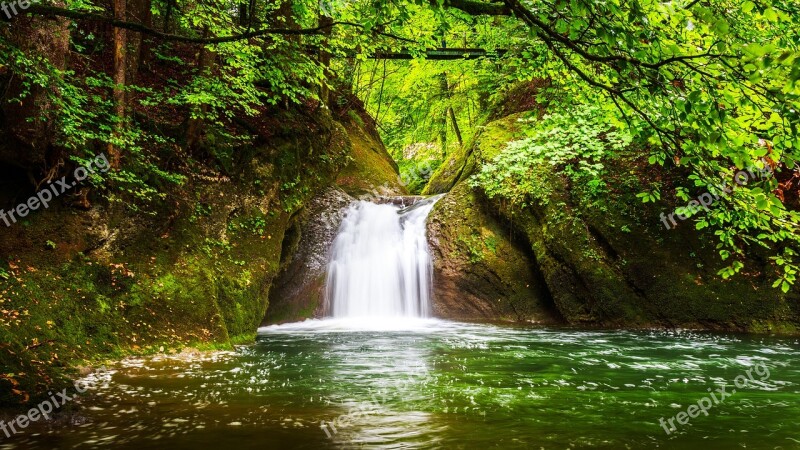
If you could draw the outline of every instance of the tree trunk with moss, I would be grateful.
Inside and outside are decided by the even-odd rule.
[[[325,50],[325,48],[329,47],[329,40],[332,33],[332,25],[334,22],[333,18],[320,14],[319,23],[321,27],[328,27],[323,29],[323,31],[325,38],[321,47],[319,58],[321,64],[325,69],[326,78],[330,77],[329,69],[332,57],[331,53]],[[330,89],[327,83],[327,80],[322,80],[320,91],[320,100],[322,104],[327,105],[329,104],[330,96]]]
[[[449,107],[446,107],[440,115],[438,127],[439,131],[439,141],[441,148],[443,158],[446,158],[448,151],[448,128],[447,130],[448,121]],[[446,73],[442,73],[440,76],[440,91],[439,95],[446,98],[448,96],[449,86]]]

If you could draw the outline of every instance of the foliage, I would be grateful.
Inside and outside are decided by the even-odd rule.
[[[246,118],[263,115],[265,106],[316,103],[330,86],[351,86],[378,121],[382,134],[397,159],[408,145],[438,142],[441,157],[476,131],[492,98],[516,81],[545,79],[566,105],[595,105],[595,114],[608,122],[606,130],[625,130],[651,162],[689,176],[675,191],[713,191],[730,180],[735,172],[766,158],[776,171],[776,177],[736,188],[734,194],[696,216],[697,228],[710,228],[719,238],[719,255],[731,264],[720,274],[727,277],[739,272],[751,246],[767,247],[780,274],[777,286],[787,291],[796,280],[800,247],[797,161],[800,156],[800,43],[800,7],[795,0],[621,1],[592,2],[588,0],[422,1],[332,0],[321,3],[315,0],[256,1],[238,8],[219,0],[198,3],[152,0],[153,31],[166,30],[153,41],[158,66],[149,81],[115,86],[105,67],[91,64],[113,48],[82,28],[76,12],[91,21],[109,22],[103,3],[92,0],[68,0],[72,48],[89,67],[58,68],[36,51],[19,47],[4,33],[0,40],[0,65],[22,79],[25,89],[5,101],[21,101],[36,88],[46,88],[53,114],[31,120],[57,120],[57,147],[66,149],[70,158],[85,158],[109,143],[123,150],[125,166],[92,183],[108,190],[111,199],[150,201],[164,198],[164,188],[183,181],[165,161],[182,138],[145,129],[134,113],[203,121],[209,133],[247,142],[251,135],[230,132]],[[523,202],[545,196],[524,183],[532,164],[548,163],[597,195],[603,194],[601,158],[614,144],[591,128],[586,138],[596,138],[584,152],[568,149],[579,137],[566,123],[579,117],[565,113],[561,132],[568,133],[554,151],[539,135],[512,146],[494,164],[499,174],[482,173],[479,181],[492,193]],[[501,59],[439,63],[420,61],[426,48],[466,47],[505,51]],[[122,90],[133,99],[131,121],[117,117],[110,93]],[[408,52],[418,60],[399,62],[374,61],[369,57],[382,52]],[[639,197],[648,202],[670,201],[668,186],[657,186]],[[283,186],[287,212],[296,209],[292,181]],[[547,150],[547,159],[532,157],[534,149]],[[424,161],[413,156],[406,169]],[[209,54],[214,63],[201,64]]]
[[[600,195],[605,185],[603,178],[604,166],[602,160],[624,150],[631,143],[631,137],[623,131],[611,128],[600,114],[599,107],[574,107],[559,113],[552,113],[540,121],[534,117],[523,121],[528,124],[526,139],[511,142],[492,162],[483,166],[480,171],[471,181],[472,187],[481,188],[490,198],[501,197],[520,207],[526,206],[532,201],[547,204],[552,194],[546,184],[535,178],[546,171],[565,174],[577,185],[585,186],[595,195]]]
[[[714,192],[717,185],[729,183],[732,174],[766,157],[778,168],[778,177],[739,188],[733,197],[717,204],[698,224],[699,228],[711,227],[719,238],[720,256],[732,263],[719,274],[726,277],[740,271],[750,245],[767,247],[774,254],[772,258],[781,273],[776,285],[787,291],[796,279],[799,217],[796,204],[789,203],[778,181],[792,179],[800,154],[797,127],[800,122],[800,53],[798,49],[798,3],[781,0],[736,2],[721,0],[708,2],[682,1],[589,2],[581,0],[549,2],[506,2],[537,35],[538,50],[546,50],[546,57],[536,59],[531,52],[531,64],[525,65],[530,76],[552,76],[554,88],[573,101],[606,105],[619,113],[636,140],[652,149],[650,163],[689,169],[688,188]],[[657,200],[659,194],[642,195],[644,201]]]
[[[355,61],[354,65],[345,60],[335,66],[346,78],[378,123],[382,138],[393,157],[399,162],[402,176],[408,179],[410,192],[420,192],[428,178],[427,172],[419,172],[420,166],[437,168],[444,156],[453,152],[458,146],[465,145],[484,121],[489,103],[517,78],[513,77],[514,67],[493,59],[437,61],[416,59],[409,61]],[[491,53],[499,48],[507,48],[512,42],[496,23],[512,21],[485,17],[475,17],[452,10],[445,15],[435,10],[413,6],[407,6],[415,14],[394,34],[415,36],[415,45],[404,45],[403,49],[413,53],[424,48],[451,47],[458,48],[467,47],[484,49]],[[410,146],[436,145],[436,152],[408,155],[406,151]]]
[[[404,158],[400,158],[399,169],[402,182],[410,193],[420,193],[424,188],[437,168],[441,165],[442,161],[434,155],[417,154],[408,159]]]
[[[0,53],[0,65],[6,66],[16,73],[23,73],[22,90],[17,97],[8,99],[9,102],[23,102],[36,89],[43,89],[54,108],[47,110],[55,116],[30,117],[30,121],[55,121],[58,132],[54,145],[63,148],[77,166],[85,166],[100,153],[97,143],[104,142],[112,143],[126,150],[127,164],[123,170],[92,173],[88,180],[94,187],[115,186],[115,192],[125,194],[127,198],[135,201],[128,205],[134,208],[166,195],[158,187],[168,184],[181,184],[184,180],[183,176],[160,169],[155,155],[144,150],[168,143],[169,139],[163,136],[148,134],[138,127],[129,127],[121,134],[113,132],[118,119],[111,113],[113,104],[98,92],[113,87],[113,81],[103,73],[86,76],[71,70],[58,70],[47,59],[35,54],[29,54],[18,49],[4,37],[0,35],[0,46],[9,51]],[[109,199],[122,201],[118,194],[109,193]]]

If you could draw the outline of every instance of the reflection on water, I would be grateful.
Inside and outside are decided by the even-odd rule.
[[[211,448],[422,448],[696,448],[705,450],[719,448],[800,448],[800,350],[797,340],[700,333],[630,332],[596,332],[459,324],[434,320],[377,322],[371,319],[367,323],[341,320],[316,321],[261,329],[257,344],[232,352],[127,360],[116,367],[111,384],[83,402],[71,425],[33,425],[22,435],[0,441],[0,448],[153,448],[186,449]],[[746,387],[667,437],[658,419],[672,417],[708,394],[708,388],[733,384],[734,379],[759,362],[769,366],[770,379]]]

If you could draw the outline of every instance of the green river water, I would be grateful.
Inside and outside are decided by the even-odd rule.
[[[9,440],[0,435],[0,449],[91,448],[150,449],[317,449],[334,448],[459,449],[509,448],[698,449],[800,449],[800,348],[798,340],[710,333],[646,331],[587,331],[467,324],[430,320],[363,324],[338,321],[316,321],[260,330],[258,343],[230,352],[126,360],[114,368],[110,382],[83,399],[67,423],[36,424]],[[668,435],[658,420],[672,418],[725,384],[728,397],[693,418]]]

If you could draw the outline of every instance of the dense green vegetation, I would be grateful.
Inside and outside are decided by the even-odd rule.
[[[745,276],[748,258],[764,259],[776,293],[795,291],[800,263],[800,7],[795,0],[732,1],[572,0],[394,0],[301,0],[230,2],[211,0],[71,0],[33,5],[0,29],[1,170],[10,175],[2,190],[2,205],[9,209],[100,153],[107,153],[113,169],[82,182],[68,202],[4,232],[0,269],[0,330],[3,334],[4,388],[13,385],[15,401],[46,390],[50,375],[79,361],[136,350],[204,343],[227,343],[254,330],[268,306],[263,298],[283,262],[297,214],[319,190],[337,182],[353,195],[378,188],[402,190],[377,138],[377,132],[398,164],[405,189],[413,193],[447,190],[464,175],[473,189],[510,210],[547,205],[554,187],[532,177],[547,171],[566,176],[587,207],[611,194],[610,180],[628,179],[630,164],[650,165],[659,176],[625,185],[643,208],[675,208],[706,192],[717,194],[744,168],[768,166],[775,176],[750,182],[708,208],[694,211],[687,224],[714,237],[721,278]],[[497,252],[493,236],[465,234],[459,250],[474,264]],[[443,61],[425,57],[435,49],[480,50],[483,56]],[[201,307],[192,302],[203,296],[214,299]],[[177,327],[169,314],[185,320]]]
[[[537,188],[542,186],[532,178],[537,170],[545,169],[566,174],[576,185],[588,189],[597,197],[606,193],[603,158],[617,155],[629,145],[631,137],[612,128],[603,120],[597,108],[586,107],[574,111],[568,110],[560,115],[543,117],[540,122],[536,118],[524,120],[536,122],[536,126],[525,128],[531,137],[517,141],[513,141],[489,164],[482,167],[480,172],[473,180],[473,186],[484,190],[490,198],[502,197],[521,207],[525,207],[528,201],[546,204],[552,195],[547,192],[537,192]]]
[[[59,66],[5,33],[1,63],[9,73],[24,74],[21,89],[7,100],[16,101],[45,87],[50,106],[37,119],[52,120],[57,130],[54,143],[77,162],[92,143],[106,142],[114,154],[124,154],[126,164],[111,172],[109,182],[140,201],[160,196],[159,185],[182,182],[180,176],[160,166],[154,148],[167,152],[174,141],[147,131],[132,113],[168,114],[177,108],[189,120],[186,141],[190,148],[212,138],[216,149],[246,136],[232,135],[227,128],[242,117],[258,115],[265,104],[326,100],[330,87],[350,86],[363,97],[394,155],[402,161],[413,190],[420,190],[426,171],[417,166],[421,158],[435,169],[442,158],[424,144],[434,144],[442,156],[472,134],[493,95],[518,79],[548,78],[557,103],[593,105],[597,121],[625,129],[650,156],[650,163],[689,169],[686,183],[676,191],[686,200],[692,191],[715,191],[738,171],[765,159],[782,170],[778,177],[737,189],[734,196],[698,218],[698,226],[718,230],[721,256],[730,262],[723,276],[737,273],[749,245],[772,247],[780,272],[776,283],[786,291],[796,278],[797,215],[794,195],[784,183],[793,181],[797,151],[798,100],[797,5],[792,1],[728,2],[596,2],[564,1],[483,3],[474,1],[326,2],[323,9],[316,2],[230,4],[145,1],[132,5],[147,21],[125,20],[114,29],[115,46],[132,33],[147,44],[146,64],[158,62],[178,71],[158,81],[129,79],[122,67],[132,63],[116,61],[112,75]],[[85,23],[109,23],[110,17],[96,12],[101,5],[71,1],[66,8],[35,6],[31,14],[72,18],[71,49],[89,64],[109,44]],[[501,58],[450,63],[368,61],[369,56],[392,51],[422,56],[425,49],[450,46],[504,51]],[[654,183],[641,197],[647,201],[659,200],[667,188]],[[413,144],[423,144],[424,151],[401,154]],[[132,53],[117,49],[116,59],[133,59]],[[183,67],[193,52],[193,67]],[[126,1],[114,4],[118,13]]]
[[[719,197],[741,169],[777,170],[777,176],[737,186],[732,195],[707,210],[688,212],[699,230],[711,228],[719,238],[719,255],[727,265],[718,273],[727,279],[744,269],[743,259],[757,247],[767,248],[773,255],[775,287],[787,293],[796,280],[798,243],[798,177],[797,173],[798,79],[800,75],[796,29],[797,5],[790,2],[610,2],[600,4],[579,1],[541,2],[504,2],[495,13],[512,12],[519,21],[490,23],[494,30],[505,30],[468,41],[511,50],[496,65],[472,62],[472,70],[463,84],[465,99],[488,99],[518,80],[545,79],[550,83],[539,99],[562,124],[551,143],[542,142],[546,134],[513,145],[475,181],[492,196],[507,194],[512,201],[535,192],[526,192],[524,167],[545,161],[599,187],[603,179],[596,177],[601,156],[619,153],[620,147],[602,134],[618,128],[631,136],[633,146],[649,157],[649,162],[683,174],[687,180],[675,186],[652,182],[639,196],[645,202],[659,202],[665,195],[686,203],[705,191]],[[451,106],[449,95],[429,96],[440,70],[433,68],[427,86],[415,88],[412,99],[427,98],[429,107],[420,114],[402,100],[396,110],[413,125],[387,117],[384,133],[396,149],[414,142],[435,142],[435,133],[454,128],[442,119],[420,136],[413,124],[431,122]],[[452,42],[466,22],[472,30],[482,30],[486,21],[455,15],[442,29],[443,42]],[[409,65],[406,71],[386,77],[403,99],[408,83],[415,83],[420,65]],[[586,131],[586,115],[572,113],[573,108],[592,108],[592,120],[602,128]],[[587,145],[587,136],[576,142],[563,130],[572,129],[576,138],[586,132],[598,138],[595,145]],[[370,100],[387,94],[371,89]],[[459,81],[465,72],[460,65],[455,68]],[[462,110],[462,121],[474,126]],[[467,10],[472,9],[460,2],[451,2]],[[570,152],[574,144],[584,152]],[[485,103],[480,110],[485,113],[490,109]]]

